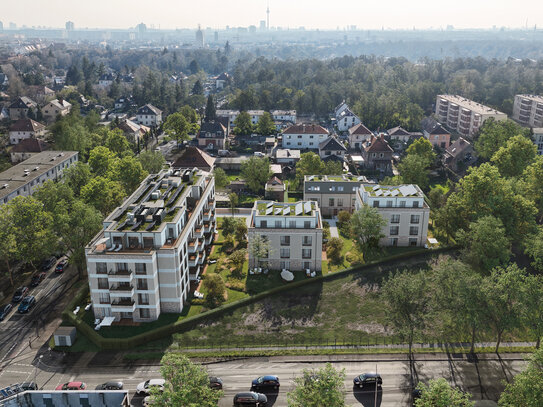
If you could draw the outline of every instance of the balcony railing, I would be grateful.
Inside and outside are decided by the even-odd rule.
[[[118,306],[133,306],[135,303],[136,302],[132,299],[126,299],[122,298],[120,299],[112,300],[111,303],[111,305]]]
[[[113,270],[113,269],[108,271],[108,274],[114,276],[127,276],[131,275],[133,271],[129,269],[125,269]]]
[[[109,287],[110,292],[111,291],[124,292],[129,292],[133,291],[134,287],[132,285],[128,284],[114,284]]]

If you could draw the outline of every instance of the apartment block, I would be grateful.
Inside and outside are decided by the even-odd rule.
[[[102,229],[85,248],[91,299],[96,318],[115,317],[116,321],[126,319],[140,322],[157,320],[161,313],[180,313],[189,297],[191,282],[198,279],[214,237],[216,223],[215,218],[215,191],[214,180],[210,173],[195,169],[169,169],[147,177],[136,191],[104,220]]]
[[[486,120],[492,117],[497,121],[506,120],[507,115],[494,109],[457,95],[438,95],[436,100],[435,113],[439,121],[451,130],[456,132],[465,137],[472,138]]]
[[[535,145],[536,145],[538,155],[543,155],[543,128],[534,128],[533,131],[533,140]]]
[[[249,268],[260,267],[276,270],[286,269],[292,271],[302,270],[321,271],[322,251],[322,222],[320,210],[316,202],[303,201],[296,203],[281,203],[270,201],[256,201],[253,207],[248,227],[249,263]],[[255,258],[252,248],[255,243],[255,236],[260,236],[263,240],[268,242],[269,249],[266,257]]]
[[[516,121],[525,126],[539,128],[543,128],[543,96],[522,94],[515,96],[513,108],[513,114],[512,118]]]
[[[335,176],[331,175],[319,175],[305,176],[304,183],[304,190],[303,201],[315,201],[320,209],[323,216],[327,217],[336,216],[342,209],[352,213],[355,207],[356,195],[358,189],[362,183],[367,181],[365,176],[344,175]]]
[[[383,237],[380,241],[380,246],[422,246],[426,244],[430,209],[425,202],[422,190],[416,185],[384,186],[368,184],[362,184],[356,195],[356,210],[365,205],[375,208],[388,223],[382,230]]]
[[[282,134],[282,147],[289,149],[318,149],[320,143],[327,139],[329,136],[329,131],[319,125],[313,124],[298,124],[288,127]]]

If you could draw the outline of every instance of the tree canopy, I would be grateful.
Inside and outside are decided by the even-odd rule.
[[[338,371],[328,362],[324,367],[317,369],[304,369],[301,376],[294,378],[294,389],[287,394],[288,407],[341,407],[345,406],[345,399],[344,386],[345,370]]]

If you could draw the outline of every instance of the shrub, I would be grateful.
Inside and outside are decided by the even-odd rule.
[[[245,285],[244,281],[235,279],[229,279],[225,284],[227,288],[231,289],[236,291],[245,292]]]
[[[207,275],[204,275],[203,285],[207,292],[206,298],[207,300],[207,304],[212,308],[213,308],[221,304],[225,301],[225,297],[226,289],[224,281],[221,275],[217,274],[211,274]]]
[[[335,262],[338,262],[340,258],[341,254],[341,250],[343,249],[343,241],[341,238],[335,237],[331,237],[333,238],[330,238],[327,244],[326,252],[329,259]]]
[[[341,226],[346,226],[349,222],[351,218],[351,214],[347,211],[343,210],[338,213],[338,221]]]

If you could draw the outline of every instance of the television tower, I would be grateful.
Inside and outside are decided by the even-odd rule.
[[[267,12],[267,30],[271,29],[270,28],[269,21],[269,16],[270,12],[269,7],[269,3],[268,1],[267,9],[266,14]]]

